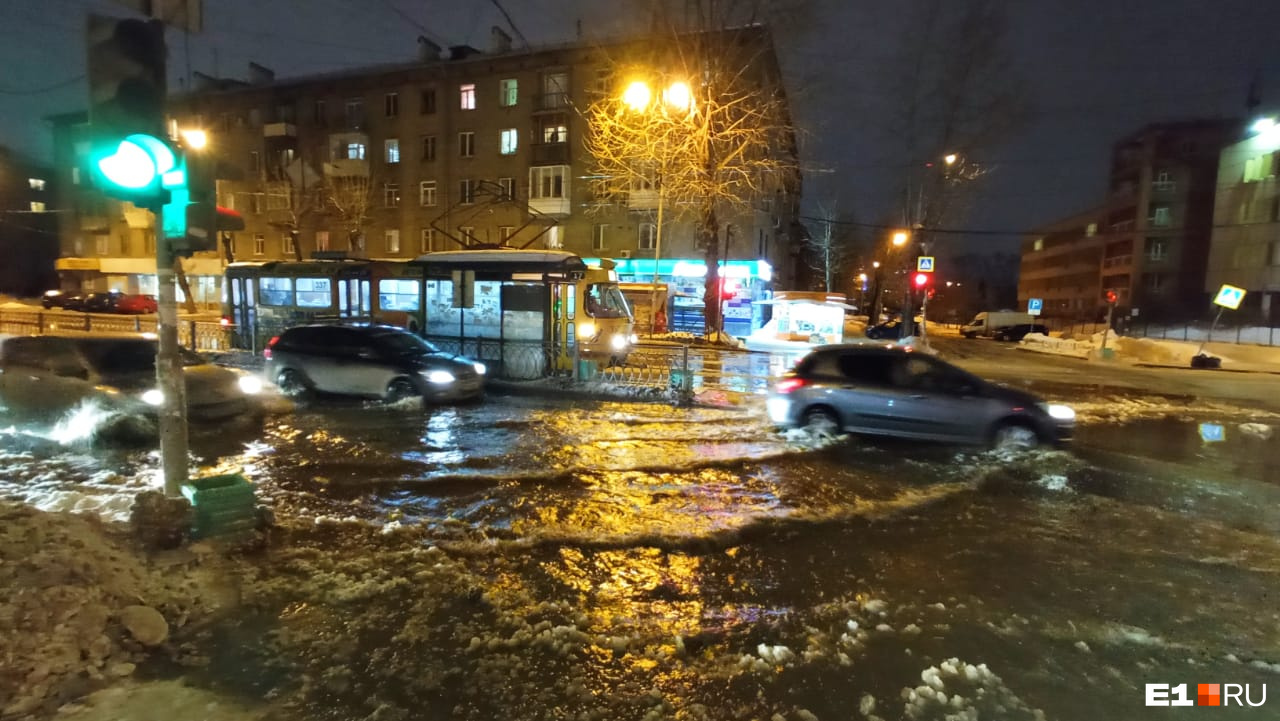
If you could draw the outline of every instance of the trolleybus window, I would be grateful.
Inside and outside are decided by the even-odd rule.
[[[315,308],[327,308],[332,306],[332,296],[330,280],[326,278],[297,278],[296,283],[296,305],[300,307]]]
[[[261,277],[260,282],[260,295],[259,302],[264,305],[279,306],[293,305],[293,279],[286,277]]]
[[[599,283],[588,286],[584,304],[587,314],[596,318],[624,318],[629,317],[629,311],[624,297],[616,284],[608,283]]]
[[[419,280],[396,280],[384,279],[379,282],[379,306],[381,310],[404,311],[418,311],[420,307],[419,298]]]

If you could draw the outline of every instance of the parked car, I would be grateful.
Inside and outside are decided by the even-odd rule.
[[[866,337],[874,339],[898,340],[901,336],[901,326],[902,322],[900,318],[895,318],[888,321],[872,326],[867,327],[865,331]]]
[[[1035,323],[1035,316],[1022,312],[1004,310],[1002,311],[988,311],[980,312],[967,324],[961,328],[961,334],[966,338],[972,339],[978,336],[993,337],[1001,330],[1013,326],[1031,324]]]
[[[91,293],[85,297],[81,310],[85,312],[104,313],[115,312],[117,305],[123,296],[123,294],[115,291],[99,292]]]
[[[1019,324],[1002,328],[994,332],[993,338],[998,341],[1020,341],[1027,335],[1033,333],[1048,334],[1048,330],[1046,326],[1041,324]]]
[[[821,346],[803,357],[795,367],[775,384],[766,402],[770,420],[783,427],[810,427],[822,433],[845,432],[948,442],[984,444],[1005,448],[1027,448],[1069,440],[1074,428],[1074,411],[1065,405],[1047,404],[1031,394],[995,385],[936,358],[904,349],[860,345]]]
[[[116,302],[114,308],[115,312],[127,314],[155,314],[158,310],[157,300],[153,295],[133,294],[123,294]]]
[[[266,377],[277,384],[284,395],[296,397],[311,391],[382,399],[393,401],[416,395],[430,402],[459,401],[483,396],[485,369],[483,364],[464,357],[444,352],[411,332],[392,326],[320,324],[290,328],[269,341],[264,351]]]
[[[41,306],[46,309],[57,308],[62,308],[68,298],[77,297],[70,293],[56,289],[52,289],[44,293],[41,299]]]
[[[0,402],[12,413],[42,421],[54,421],[84,401],[95,400],[107,410],[154,417],[164,397],[156,386],[155,356],[158,341],[146,335],[75,336],[76,335],[0,336]],[[262,389],[262,380],[250,374],[212,365],[196,354],[182,348],[183,371],[186,379],[188,417],[193,420],[221,420],[258,412],[259,406],[252,397]]]
[[[65,310],[72,311],[84,311],[87,296],[83,294],[70,294],[62,297],[62,303],[61,307]]]

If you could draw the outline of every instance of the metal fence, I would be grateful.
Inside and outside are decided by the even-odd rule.
[[[1218,325],[1215,329],[1210,321],[1175,323],[1156,322],[1129,317],[1118,317],[1113,320],[1113,327],[1118,334],[1130,337],[1196,342],[1251,344],[1270,346],[1280,345],[1280,328],[1262,325]],[[1040,321],[1052,331],[1061,332],[1065,335],[1084,336],[1102,332],[1106,327],[1106,323],[1084,322],[1067,319],[1044,318]]]
[[[107,333],[157,332],[157,321],[155,316],[127,316],[59,311],[0,309],[0,333],[19,334],[42,334],[60,332]],[[216,321],[188,320],[179,320],[178,327],[179,343],[188,348],[205,351],[220,351],[231,349],[229,331]]]

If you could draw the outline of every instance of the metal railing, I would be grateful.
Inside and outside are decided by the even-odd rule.
[[[15,334],[48,334],[61,332],[90,333],[136,333],[157,331],[157,320],[155,316],[129,316],[61,311],[0,309],[0,333]],[[195,350],[216,351],[228,350],[232,347],[229,329],[224,327],[217,321],[183,319],[178,322],[179,344]]]

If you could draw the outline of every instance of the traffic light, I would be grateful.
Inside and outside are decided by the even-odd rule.
[[[917,289],[924,289],[929,283],[929,274],[921,272],[914,275],[914,284]]]
[[[185,171],[173,148],[164,138],[164,108],[166,91],[164,25],[156,21],[126,20],[90,15],[88,26],[87,45],[90,110],[89,150],[86,159],[89,173],[98,189],[108,196],[153,209],[169,201],[169,189],[185,185]]]
[[[1113,305],[1118,302],[1118,297],[1117,293],[1113,290],[1107,290],[1105,293],[1105,298],[1108,303]]]

